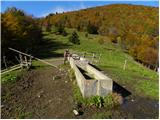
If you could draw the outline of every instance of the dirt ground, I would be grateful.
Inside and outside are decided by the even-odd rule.
[[[14,82],[3,83],[1,87],[1,102],[2,100],[1,107],[1,118],[42,118],[40,119],[47,118],[69,118],[92,118],[97,113],[103,113],[106,109],[100,109],[92,107],[87,107],[83,106],[82,108],[83,114],[79,116],[75,116],[73,113],[74,105],[72,89],[73,81],[70,81],[67,70],[60,71],[55,68],[51,67],[47,67],[42,69],[32,69],[24,73],[19,79]],[[112,110],[112,118],[158,118],[158,102],[146,99],[131,95],[126,100],[122,106],[118,109]]]
[[[72,98],[72,88],[68,77],[66,72],[65,71],[61,72],[55,69],[51,68],[43,70],[33,70],[29,71],[25,74],[23,76],[20,80],[18,80],[14,83],[12,83],[2,84],[2,118],[12,118],[23,117],[28,118],[26,117],[37,118],[72,118],[72,107],[73,103]]]
[[[21,78],[14,82],[10,82],[3,84],[1,89],[2,91],[1,115],[1,118],[7,119],[8,118],[35,118],[35,119],[39,118],[43,119],[43,118],[47,119],[54,118],[92,118],[92,116],[98,112],[102,111],[102,109],[96,109],[93,107],[86,108],[85,105],[82,109],[84,113],[80,116],[75,116],[73,113],[74,106],[72,88],[73,83],[70,81],[66,70],[60,71],[56,69],[52,68],[46,68],[48,69],[43,69],[33,70],[27,71]]]

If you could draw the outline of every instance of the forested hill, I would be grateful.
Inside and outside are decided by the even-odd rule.
[[[135,59],[153,68],[157,67],[158,65],[158,49],[159,31],[158,18],[159,20],[158,8],[154,7],[150,7],[137,5],[117,4],[112,4],[114,5],[109,5],[105,6],[90,8],[78,11],[68,12],[60,14],[51,14],[41,20],[41,25],[45,27],[49,30],[52,25],[55,26],[62,26],[71,28],[75,28],[80,31],[85,31],[92,34],[98,34],[103,35],[109,37],[112,42],[117,43],[124,49],[128,51]]]

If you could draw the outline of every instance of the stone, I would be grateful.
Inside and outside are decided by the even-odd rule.
[[[55,77],[53,75],[53,80],[55,80]]]
[[[53,80],[60,79],[61,79],[61,76],[59,75],[55,75],[57,76],[53,76]]]
[[[79,113],[77,110],[73,110],[74,115],[78,116],[79,114]]]
[[[37,95],[38,98],[40,98],[44,92],[42,89]]]
[[[53,101],[51,100],[47,101],[50,103]]]

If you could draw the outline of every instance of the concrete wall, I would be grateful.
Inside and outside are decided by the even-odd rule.
[[[84,98],[84,83],[85,79],[81,72],[80,71],[75,64],[74,59],[72,58],[67,59],[69,60],[70,64],[72,69],[74,70],[77,82],[78,85],[83,96]]]
[[[112,92],[113,83],[112,79],[111,79],[93,67],[91,65],[87,64],[85,67],[87,72],[93,75],[94,77],[94,79],[92,80],[87,80],[80,71],[76,64],[75,60],[72,58],[67,59],[69,60],[71,67],[75,72],[76,80],[80,89],[81,93],[82,93],[83,97],[88,97],[97,95],[102,96],[106,96],[107,94]]]
[[[87,72],[91,74],[93,74],[95,79],[98,80],[98,87],[99,89],[97,91],[97,95],[105,96],[107,94],[112,92],[113,84],[113,83],[112,79],[108,77],[101,72],[90,65],[88,64],[86,67]]]

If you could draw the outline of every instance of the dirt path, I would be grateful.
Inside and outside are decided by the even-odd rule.
[[[60,58],[55,58],[43,59],[46,61],[56,66],[58,66],[64,63],[64,58],[62,57],[58,57]]]
[[[67,75],[67,72],[64,71],[60,73],[60,72],[53,68],[46,68],[48,69],[38,70],[32,70],[25,73],[21,79],[16,81],[17,82],[13,83],[2,84],[2,118],[72,118],[74,117],[72,112],[73,108],[72,106],[73,104],[71,83]],[[53,78],[53,76],[57,76]]]

